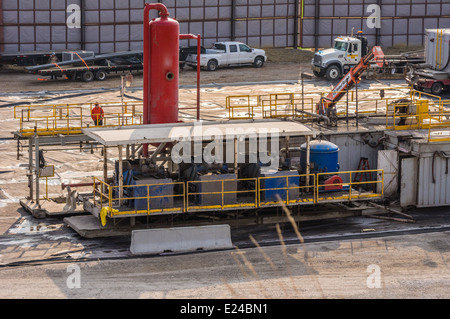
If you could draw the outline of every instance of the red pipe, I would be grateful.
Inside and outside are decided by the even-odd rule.
[[[201,56],[200,58],[201,52],[201,38],[200,33],[197,38],[197,121],[200,121],[200,66]]]
[[[200,68],[201,40],[201,36],[199,35],[196,36],[192,34],[181,34],[180,37],[181,40],[188,39],[196,39],[197,41],[197,121],[200,121]]]
[[[144,104],[143,114],[144,124],[149,124],[148,122],[150,118],[149,113],[150,110],[144,106],[148,105],[149,96],[150,88],[150,80],[149,76],[150,72],[150,52],[149,29],[149,25],[150,21],[149,14],[150,10],[158,10],[161,17],[168,17],[169,15],[167,8],[164,4],[160,3],[151,3],[153,4],[146,3],[144,10],[144,39],[143,58],[144,62],[143,69],[143,96]],[[143,156],[148,158],[148,145],[144,145],[143,150]]]

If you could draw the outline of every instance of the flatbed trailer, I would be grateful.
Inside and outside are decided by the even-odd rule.
[[[49,76],[53,78],[65,77],[74,81],[79,80],[86,82],[90,82],[94,80],[99,81],[104,81],[110,73],[116,73],[114,74],[137,71],[141,71],[143,68],[142,64],[131,64],[127,65],[118,65],[104,66],[100,65],[86,66],[61,66],[55,66],[51,68],[39,70],[34,73],[44,76]]]
[[[139,71],[143,69],[142,51],[124,51],[83,58],[77,54],[77,58],[72,60],[27,67],[25,69],[28,73],[37,74],[44,76],[49,76],[53,78],[65,77],[74,80],[80,80],[85,82],[89,82],[94,80],[101,81],[105,80],[109,74],[113,73]]]
[[[137,51],[125,51],[99,55],[82,59],[81,57],[70,61],[65,61],[54,63],[49,63],[41,65],[35,65],[24,68],[29,73],[44,76],[49,76],[52,78],[67,78],[73,80],[80,80],[85,82],[89,82],[94,80],[101,81],[105,80],[110,73],[126,73],[135,71],[138,72],[143,70],[142,50]],[[180,47],[180,69],[184,66],[186,57],[193,49],[197,50],[197,47]],[[136,59],[132,64],[130,59]],[[118,60],[121,60],[120,63],[114,63]]]

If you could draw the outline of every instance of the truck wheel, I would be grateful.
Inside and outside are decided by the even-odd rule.
[[[335,65],[331,65],[333,66],[328,67],[326,71],[326,78],[331,81],[333,81],[339,79],[341,76],[341,71],[339,67]]]
[[[442,93],[443,89],[444,88],[442,83],[438,82],[436,82],[432,85],[431,89],[431,93],[435,95],[440,95]]]
[[[107,72],[103,70],[100,70],[95,73],[95,80],[100,81],[104,81],[107,77]]]
[[[90,71],[86,71],[81,74],[81,80],[84,82],[89,82],[93,81],[94,77],[94,74]]]
[[[212,60],[208,62],[207,67],[208,71],[216,71],[218,67],[218,62],[216,60]]]
[[[264,58],[260,57],[256,57],[258,58],[255,58],[254,63],[254,67],[259,68],[263,67],[264,63]]]

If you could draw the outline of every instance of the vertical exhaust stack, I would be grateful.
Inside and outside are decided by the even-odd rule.
[[[174,123],[178,122],[178,99],[179,77],[179,37],[180,31],[179,24],[176,20],[169,18],[169,13],[166,6],[160,3],[149,4],[147,3],[144,10],[144,52],[143,57],[144,61],[143,72],[143,92],[144,97],[143,108],[143,124],[150,124]],[[159,17],[150,21],[149,14],[151,10],[159,10]],[[143,152],[144,157],[148,157],[148,145],[144,145]]]
[[[179,23],[174,19],[169,18],[169,13],[166,6],[160,3],[156,3],[150,4],[146,3],[144,10],[144,43],[143,58],[144,62],[143,69],[143,124],[156,124],[175,123],[179,122],[178,116],[179,108],[179,41],[192,39],[197,41],[197,120],[200,120],[200,69],[201,35],[180,34],[180,30]],[[159,17],[150,21],[149,14],[151,10],[157,10],[159,13]],[[148,158],[148,144],[143,146],[143,156]]]

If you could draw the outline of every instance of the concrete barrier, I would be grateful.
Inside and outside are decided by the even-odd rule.
[[[184,227],[157,229],[136,230],[132,231],[132,234],[130,250],[133,255],[156,254],[166,252],[186,252],[198,250],[226,249],[232,247],[230,225],[213,225],[211,226]]]

